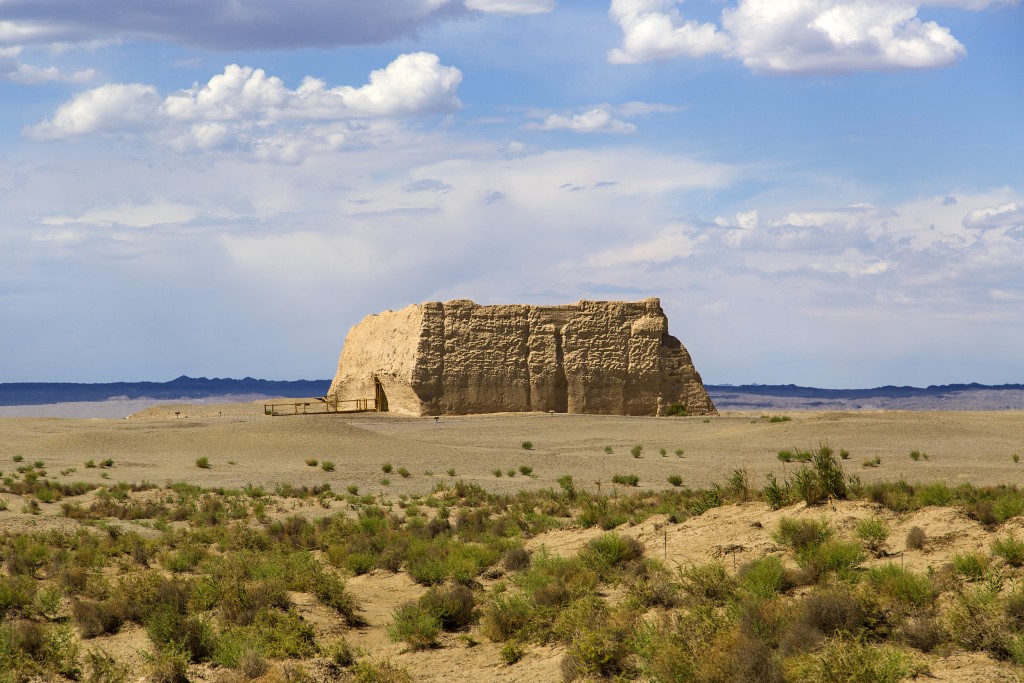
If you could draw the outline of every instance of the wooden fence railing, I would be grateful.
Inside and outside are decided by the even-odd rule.
[[[378,411],[377,399],[347,399],[343,400],[330,396],[306,400],[295,400],[287,402],[268,403],[264,404],[265,415],[270,416],[300,415],[319,414],[342,413],[371,412]]]

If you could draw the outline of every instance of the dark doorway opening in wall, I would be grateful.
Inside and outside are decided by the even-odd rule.
[[[375,394],[376,408],[377,412],[388,412],[388,400],[382,383],[375,376],[374,380],[375,384]]]
[[[561,329],[556,327],[555,332],[555,346],[556,368],[555,366],[553,405],[552,410],[557,413],[568,413],[568,384],[564,366],[563,338]]]

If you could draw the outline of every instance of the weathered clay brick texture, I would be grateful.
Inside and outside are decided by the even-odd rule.
[[[672,404],[683,404],[691,416],[717,413],[687,352],[679,340],[668,334],[668,322],[657,298],[637,302],[583,302],[559,306],[503,305],[482,306],[468,300],[424,303],[367,317],[348,332],[330,393],[342,399],[373,398],[379,382],[391,412],[424,415],[543,411],[632,415],[656,415]]]

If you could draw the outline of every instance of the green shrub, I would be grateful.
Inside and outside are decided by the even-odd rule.
[[[970,553],[954,554],[951,560],[954,570],[960,575],[969,581],[979,581],[984,577],[988,569],[989,561],[989,557],[977,552]]]
[[[413,679],[407,671],[386,659],[375,660],[371,659],[366,659],[356,663],[352,670],[352,679],[354,683],[412,683]]]
[[[613,475],[612,480],[614,483],[626,486],[638,486],[639,478],[637,475],[620,475]]]
[[[884,596],[904,606],[919,608],[932,604],[937,596],[937,592],[928,578],[891,563],[887,563],[869,569],[866,577],[876,594]]]
[[[531,441],[523,441],[521,445],[522,449],[527,450],[531,450],[533,449],[533,445]]]
[[[772,536],[775,541],[783,545],[787,545],[797,552],[802,551],[810,547],[819,545],[831,538],[833,532],[824,518],[818,520],[781,517],[777,530]]]
[[[499,654],[502,661],[505,665],[510,666],[520,661],[525,655],[525,651],[523,647],[519,642],[513,640],[509,640],[504,643],[500,649]]]
[[[533,605],[525,596],[518,594],[498,593],[493,595],[483,610],[481,621],[481,631],[484,636],[495,642],[506,642],[512,639],[526,636],[530,628],[535,625]]]
[[[788,481],[780,485],[774,475],[767,475],[768,483],[762,490],[762,497],[772,510],[777,510],[794,502],[793,495]]]
[[[305,461],[306,466],[315,467],[319,464],[319,461],[315,458],[308,458]]]
[[[682,485],[683,481],[681,476],[677,475],[670,475],[666,480],[673,486],[678,487]]]
[[[631,449],[631,453],[632,457],[636,458],[640,458],[642,454],[643,450],[643,445],[634,445]]]
[[[387,631],[389,636],[392,640],[405,642],[411,650],[421,650],[438,646],[437,638],[442,630],[439,619],[433,615],[422,605],[415,601],[409,601],[397,607],[392,616],[392,622]]]
[[[871,468],[880,466],[881,462],[881,457],[876,455],[872,458],[865,458],[862,462],[862,466],[866,468]]]
[[[613,448],[609,445],[605,445],[603,451],[607,454],[612,454],[613,452]]]
[[[464,585],[458,584],[453,584],[443,588],[439,587],[433,587],[418,600],[419,605],[436,619],[442,629],[449,632],[456,631],[466,628],[475,620],[475,602],[472,590]]]
[[[859,520],[856,524],[856,533],[868,550],[876,554],[880,552],[891,531],[882,519],[876,517]]]
[[[529,466],[524,465],[519,467],[519,472],[525,476],[530,476],[533,472],[533,468]]]
[[[925,506],[948,506],[952,504],[954,499],[954,493],[946,484],[940,483],[932,483],[918,487],[916,491],[916,497],[920,505]]]
[[[382,464],[381,468],[382,470],[385,474],[389,474],[391,473],[393,468],[391,463],[389,462],[385,462],[387,463]]]
[[[829,639],[820,651],[794,658],[786,663],[787,679],[800,681],[804,683],[834,683],[840,681],[847,683],[894,683],[926,671],[927,667],[895,647],[888,645],[873,645],[848,637]]]
[[[618,534],[610,531],[590,540],[581,553],[583,560],[599,572],[620,566],[625,563],[633,562],[642,558],[644,554],[644,546],[635,538]]]
[[[198,468],[207,469],[211,467],[211,465],[208,456],[202,456],[195,461],[195,463]]]
[[[694,566],[679,572],[683,590],[693,597],[719,605],[723,604],[735,595],[737,586],[736,582],[728,573],[721,563],[714,562],[708,564]]]
[[[835,573],[842,577],[846,577],[864,560],[864,553],[859,543],[835,540],[825,542],[819,545],[810,546],[797,553],[797,562],[800,567],[809,572],[813,578],[820,578],[831,573]]]
[[[334,462],[325,460],[321,464],[321,469],[325,472],[332,472],[335,470],[335,466]]]
[[[675,416],[687,416],[687,410],[685,405],[677,403],[672,403],[664,409],[664,415],[672,417]]]
[[[397,471],[398,474],[403,478],[408,478],[412,475],[411,474],[408,469],[404,467],[400,467]]]
[[[790,416],[782,415],[777,415],[769,417],[768,423],[779,423],[791,421],[792,418]]]
[[[747,593],[757,598],[764,599],[769,599],[786,590],[785,571],[782,560],[773,554],[751,561],[741,567],[738,574],[739,583]]]
[[[1004,560],[1008,564],[1013,567],[1019,567],[1024,565],[1024,542],[1017,540],[1011,533],[1003,539],[997,539],[993,542],[992,547],[993,552]]]

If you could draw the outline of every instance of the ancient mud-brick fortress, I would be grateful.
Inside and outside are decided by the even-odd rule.
[[[634,415],[658,415],[671,405],[681,404],[691,416],[717,413],[684,346],[668,332],[668,321],[657,298],[637,302],[583,302],[559,306],[503,305],[482,306],[468,300],[424,303],[367,317],[348,332],[329,395],[342,400],[376,397],[381,408],[394,412],[415,415],[540,411]]]

